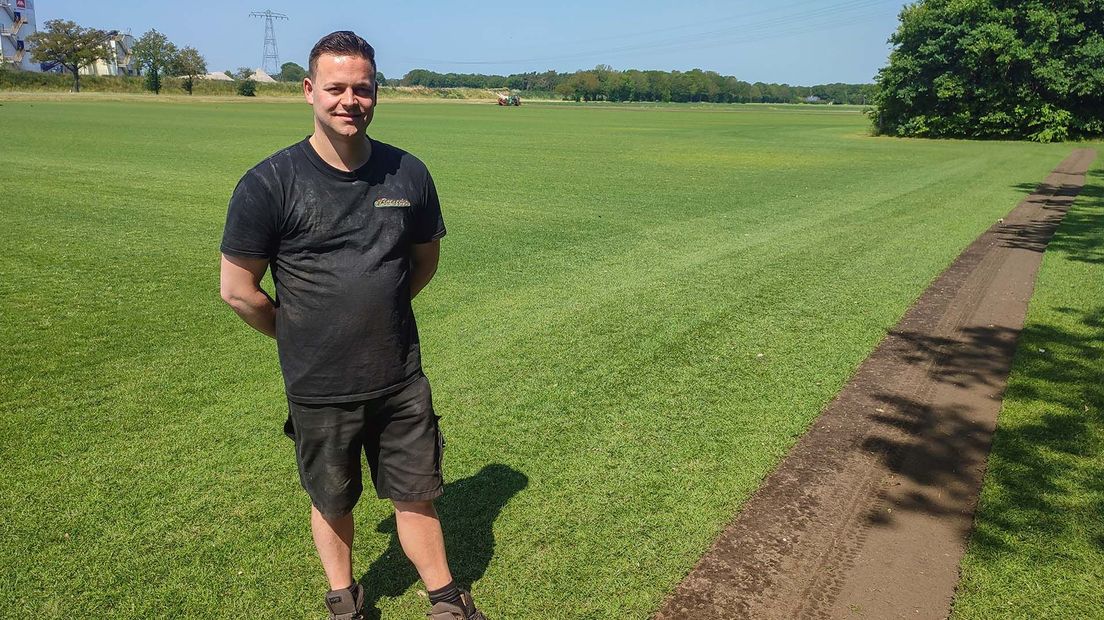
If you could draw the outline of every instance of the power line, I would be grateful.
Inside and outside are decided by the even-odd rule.
[[[397,59],[411,62],[462,65],[515,65],[612,56],[637,51],[673,51],[692,48],[710,48],[725,45],[740,44],[805,33],[869,21],[883,15],[855,15],[849,14],[887,5],[885,0],[847,0],[827,5],[813,0],[807,0],[783,8],[789,10],[809,4],[819,5],[798,15],[788,14],[711,30],[617,46],[541,57],[488,60],[448,60],[404,57]],[[606,39],[629,39],[649,34],[693,27],[694,23],[667,29],[655,30],[613,36]],[[757,11],[715,20],[709,23],[742,19],[750,15],[763,15],[777,12],[774,8]],[[894,11],[900,10],[894,2]]]
[[[627,39],[654,34],[668,34],[675,31],[708,26],[715,26],[722,23],[744,20],[751,16],[764,15],[785,11],[809,4],[823,6],[823,0],[801,0],[789,5],[776,5],[756,10],[746,11],[739,14],[715,18],[703,21],[698,21],[676,25],[671,25],[649,30],[603,37],[606,41]],[[577,39],[565,40],[562,43],[569,43],[591,41],[590,37]]]

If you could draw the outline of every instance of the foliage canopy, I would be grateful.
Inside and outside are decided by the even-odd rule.
[[[161,75],[166,72],[174,65],[177,53],[177,48],[166,36],[155,29],[151,29],[141,36],[136,42],[133,48],[133,52],[140,66],[145,70],[147,88],[159,95],[161,88]]]
[[[32,45],[34,58],[42,62],[52,62],[62,66],[73,75],[75,93],[80,91],[80,68],[91,64],[108,54],[106,43],[110,35],[103,30],[82,27],[72,21],[59,19],[45,21],[45,29],[29,36],[27,41]]]
[[[172,66],[172,73],[182,78],[181,87],[191,96],[195,81],[198,76],[206,74],[207,70],[205,60],[195,47],[187,46],[179,50],[173,59]]]
[[[921,0],[902,9],[899,28],[890,40],[894,47],[887,66],[879,72],[872,116],[878,133],[897,136],[1026,139],[1045,142],[1104,135],[1104,0]]]
[[[281,65],[281,71],[275,77],[276,81],[289,82],[302,82],[307,76],[307,70],[300,65],[294,62],[286,62]]]

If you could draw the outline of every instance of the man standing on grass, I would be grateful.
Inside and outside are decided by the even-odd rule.
[[[325,600],[332,619],[359,620],[366,595],[352,574],[353,509],[362,491],[361,450],[366,454],[377,496],[393,501],[400,544],[429,590],[432,620],[485,620],[468,593],[455,586],[446,558],[442,530],[432,501],[442,494],[441,454],[444,444],[431,403],[430,386],[421,369],[420,348],[411,300],[435,275],[444,228],[436,191],[426,167],[411,154],[368,137],[365,132],[373,117],[377,93],[374,49],[354,32],[340,31],[324,36],[311,50],[304,94],[314,113],[314,134],[264,160],[244,175],[231,197],[221,249],[221,296],[250,326],[276,340],[290,411],[284,430],[294,441],[301,484],[311,497],[311,530],[330,588]],[[270,268],[277,292],[275,302],[259,285],[266,270]]]

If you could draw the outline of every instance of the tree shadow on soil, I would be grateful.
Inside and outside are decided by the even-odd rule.
[[[990,460],[989,480],[1002,491],[990,500],[973,540],[982,554],[1003,548],[1002,540],[1027,526],[1054,536],[1072,525],[1060,506],[1070,480],[1069,462],[1082,463],[1075,476],[1083,492],[1104,498],[1104,465],[1092,458],[1090,436],[1104,425],[1104,379],[1101,375],[1101,356],[1104,349],[1104,308],[1059,308],[1071,321],[1030,323],[1022,330],[994,327],[967,328],[954,338],[939,338],[921,333],[891,332],[887,341],[896,358],[913,367],[922,367],[930,380],[959,387],[991,387],[990,398],[1004,398],[1007,404],[1046,403],[1055,409],[1035,421],[1003,426],[990,450],[991,431],[973,420],[967,403],[943,406],[884,392],[875,396],[880,405],[868,416],[872,429],[861,448],[876,454],[891,471],[922,486],[924,492],[882,495],[880,505],[868,515],[869,522],[889,525],[894,511],[912,511],[940,517],[962,515],[962,507],[976,493],[976,470]],[[1078,198],[1078,208],[1061,217],[1068,205],[1057,205],[1043,223],[997,228],[1003,246],[1056,254],[1073,261],[1104,264],[1104,189],[1088,184]],[[1014,353],[1015,380],[1003,391]],[[1104,519],[1104,499],[1095,508],[1096,520]],[[1050,239],[1059,222],[1063,233]],[[966,522],[962,534],[967,536],[973,527]],[[1104,533],[1094,540],[1104,548]]]
[[[995,327],[972,327],[962,330],[960,338],[938,337],[919,332],[891,331],[886,343],[894,357],[912,365],[927,366],[930,379],[960,387],[971,387],[977,385],[991,386],[997,388],[1002,385],[1009,369],[1009,360],[1015,351],[1019,330]]]
[[[506,465],[492,463],[473,476],[452,482],[446,486],[445,494],[435,502],[444,532],[448,558],[456,583],[467,588],[483,576],[494,554],[495,543],[493,524],[509,500],[528,485],[528,476]],[[394,515],[377,524],[377,532],[390,534],[391,539],[388,547],[358,580],[364,589],[366,596],[364,613],[366,620],[379,620],[380,612],[376,606],[383,597],[399,597],[420,579],[417,573],[404,554],[397,536]]]
[[[1036,423],[1003,426],[990,451],[990,430],[972,419],[964,405],[935,406],[918,400],[882,393],[875,397],[882,406],[867,417],[873,429],[861,447],[878,455],[889,470],[922,486],[926,490],[892,498],[882,495],[880,506],[868,515],[869,522],[889,525],[894,511],[912,511],[939,517],[961,515],[961,505],[975,494],[974,470],[992,456],[997,465],[988,473],[994,485],[1004,490],[985,513],[986,522],[975,542],[984,550],[1004,546],[996,532],[1014,533],[1029,520],[1032,528],[1057,530],[1071,525],[1059,506],[1066,489],[1058,483],[1071,477],[1064,456],[1084,458],[1092,456],[1091,432],[1104,424],[1104,383],[1101,379],[1101,359],[1104,348],[1104,306],[1089,312],[1064,307],[1059,311],[1076,316],[1083,328],[1077,331],[1042,323],[1029,324],[1019,335],[1022,344],[1015,368],[1017,378],[1003,394],[1006,404],[1043,402],[1073,414],[1049,413]],[[1007,348],[1016,344],[1014,329],[975,329],[961,341],[910,334],[903,341],[915,346],[906,356],[910,364],[930,364],[930,378],[958,386],[981,385],[994,387],[994,398],[1007,370],[997,359],[1007,359]],[[1104,497],[1104,464],[1094,461],[1078,479],[1086,481],[1097,497]],[[1104,517],[1104,499],[1096,511],[1098,518]],[[968,535],[972,526],[965,522],[961,534]]]

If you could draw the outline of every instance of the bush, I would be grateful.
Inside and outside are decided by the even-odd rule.
[[[237,95],[249,97],[255,96],[257,87],[257,83],[255,80],[248,78],[237,80],[236,87]]]
[[[253,71],[247,67],[240,67],[233,75],[236,81],[236,91],[238,95],[249,97],[255,96],[257,87],[257,82],[251,78]]]

